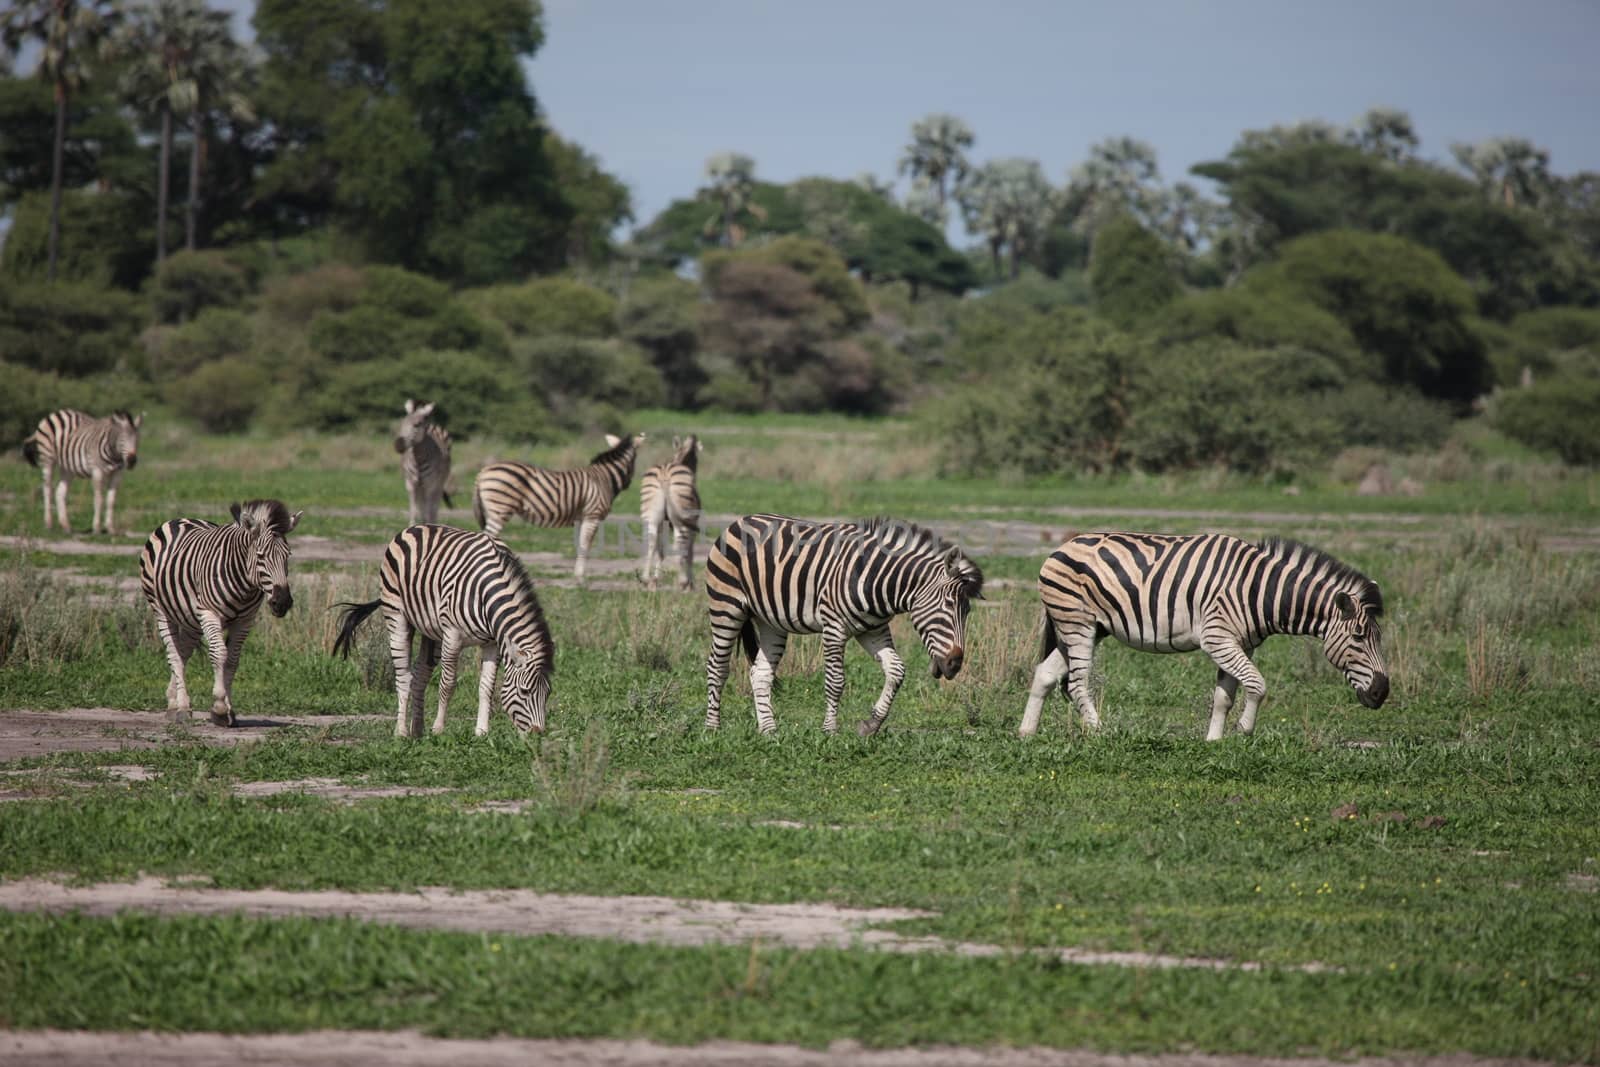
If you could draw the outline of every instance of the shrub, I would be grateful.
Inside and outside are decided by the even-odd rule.
[[[177,327],[152,327],[141,339],[147,358],[146,368],[153,376],[170,378],[187,374],[203,364],[244,353],[250,348],[253,329],[251,317],[238,310],[212,307],[203,311],[192,321]]]
[[[375,306],[363,304],[346,311],[320,313],[312,321],[308,337],[312,349],[329,360],[341,363],[361,362],[382,358],[392,358],[400,351],[408,330],[406,320],[397,313]]]
[[[1372,446],[1399,452],[1421,452],[1439,448],[1450,435],[1456,421],[1446,406],[1411,389],[1386,387],[1370,383],[1355,383],[1346,388],[1327,392],[1315,403],[1315,411],[1331,421],[1340,444],[1351,446]]]
[[[411,318],[427,318],[440,314],[451,300],[448,287],[442,282],[394,266],[374,266],[365,269],[366,281],[360,297],[360,303]]]
[[[495,286],[462,295],[470,309],[501,324],[513,337],[542,337],[554,335],[598,339],[614,336],[617,331],[617,302],[607,292],[568,278],[541,278],[519,285]]]
[[[57,271],[57,281],[73,281],[92,286],[113,286],[135,290],[148,273],[154,257],[153,227],[142,199],[114,193],[67,190],[62,196]],[[17,203],[0,262],[0,273],[15,281],[43,281],[47,278],[50,199],[48,191],[24,194]]]
[[[631,288],[617,315],[622,337],[645,350],[666,384],[668,404],[676,409],[691,406],[707,376],[698,361],[699,336],[697,319],[699,299],[698,288],[691,283],[674,275],[638,280]]]
[[[548,337],[521,342],[515,351],[519,366],[534,395],[542,395],[553,409],[581,400],[608,404],[624,410],[662,406],[667,392],[660,374],[640,349],[624,342],[593,340],[569,337]]]
[[[215,433],[234,433],[247,428],[262,404],[270,381],[268,371],[239,355],[207,363],[172,384],[167,393],[174,405],[208,431]]]
[[[543,405],[496,364],[474,353],[423,350],[411,352],[401,359],[353,364],[335,368],[303,405],[303,417],[310,428],[327,430],[350,429],[391,429],[407,396],[426,396],[437,404],[435,417],[457,437],[488,433],[515,440],[539,440],[551,430]]]
[[[1132,327],[1154,314],[1181,294],[1181,288],[1167,247],[1162,240],[1125,214],[1102,225],[1095,235],[1090,268],[1090,284],[1098,311],[1121,326]]]
[[[1528,388],[1503,391],[1494,396],[1493,425],[1509,436],[1529,446],[1553,452],[1569,464],[1600,465],[1600,380],[1566,378],[1539,382]]]
[[[59,282],[53,285],[33,283],[0,286],[0,350],[7,362],[79,377],[115,368],[133,346],[143,318],[138,301],[129,294],[82,283]]]
[[[1375,364],[1365,360],[1351,333],[1336,316],[1287,288],[1256,284],[1189,294],[1165,307],[1157,322],[1157,332],[1164,342],[1181,342],[1212,338],[1232,340],[1250,346],[1267,348],[1281,346],[1324,354],[1335,359],[1347,373],[1371,377],[1381,369]]]
[[[1585,309],[1573,307],[1550,307],[1523,313],[1511,322],[1510,327],[1517,335],[1547,350],[1558,352],[1587,347],[1600,350],[1600,309]]]
[[[345,311],[356,306],[367,280],[360,270],[345,264],[329,263],[305,272],[276,278],[267,283],[263,298],[263,306],[273,317],[292,323],[310,323],[319,313]]]
[[[162,323],[187,322],[207,307],[228,307],[240,303],[248,293],[249,285],[246,275],[220,251],[185,251],[171,255],[157,267],[148,287],[157,321]]]

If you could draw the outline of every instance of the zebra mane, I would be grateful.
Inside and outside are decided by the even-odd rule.
[[[109,418],[114,421],[125,422],[131,426],[134,421],[134,417],[131,412],[125,409],[116,409]]]
[[[954,544],[945,540],[934,531],[905,520],[881,516],[858,522],[865,538],[885,548],[890,548],[911,554],[941,557],[952,551],[959,553],[957,568],[965,595],[975,598],[981,597],[984,578],[981,568]]]
[[[235,524],[249,528],[264,525],[268,526],[272,532],[280,536],[286,536],[292,525],[292,518],[285,504],[276,499],[257,499],[234,505]]]
[[[1353,567],[1316,548],[1291,539],[1269,536],[1258,542],[1256,546],[1272,558],[1302,562],[1316,574],[1327,578],[1338,584],[1350,587],[1371,616],[1381,616],[1385,610],[1382,594],[1378,584]]]
[[[636,452],[637,446],[632,435],[624,437],[618,444],[592,457],[589,462],[591,466],[596,465],[612,460],[621,459]]]
[[[548,656],[545,668],[546,675],[554,675],[554,644],[531,578],[522,562],[510,548],[496,538],[496,551],[505,570],[516,587],[518,599],[531,616],[531,624],[547,650]]]

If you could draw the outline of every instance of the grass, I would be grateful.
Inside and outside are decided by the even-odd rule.
[[[1038,639],[1033,577],[1047,545],[982,558],[989,577],[1012,579],[972,616],[963,675],[937,684],[910,629],[895,631],[910,671],[883,737],[823,736],[819,642],[796,638],[778,679],[776,738],[756,736],[742,669],[729,684],[721,732],[702,731],[706,624],[700,594],[542,588],[558,651],[550,734],[525,742],[498,716],[488,739],[472,738],[476,662],[468,663],[443,737],[397,742],[382,626],[369,622],[349,663],[328,657],[336,601],[374,596],[375,564],[294,566],[297,606],[287,619],[261,619],[245,650],[234,693],[239,713],[382,714],[221,750],[177,735],[154,751],[63,754],[21,762],[43,773],[37,797],[3,805],[0,877],[59,875],[85,880],[205,875],[217,886],[403,890],[422,885],[915,907],[938,913],[903,930],[1018,948],[1076,946],[1264,961],[1266,972],[1175,972],[1069,966],[1021,953],[990,959],[734,948],[685,949],[395,930],[342,922],[0,916],[0,1025],[245,1030],[412,1026],[449,1034],[597,1035],[802,1041],[1038,1043],[1124,1051],[1437,1052],[1600,1060],[1600,897],[1591,891],[1600,849],[1600,559],[1545,550],[1522,526],[1440,517],[1432,544],[1370,532],[1339,538],[1341,556],[1383,582],[1394,698],[1381,710],[1361,709],[1311,641],[1275,638],[1257,656],[1270,690],[1255,737],[1202,742],[1213,670],[1201,656],[1157,657],[1102,645],[1095,681],[1107,731],[1086,737],[1053,697],[1039,738],[1014,738]],[[160,707],[167,675],[146,609],[134,598],[87,598],[53,571],[131,577],[133,560],[59,556],[43,547],[0,557],[0,708]],[[262,474],[325,496],[342,536],[378,536],[393,519],[399,483],[375,453],[344,471],[317,475],[257,458]],[[905,426],[753,419],[683,424],[749,469],[753,494],[819,500],[836,488],[760,481],[765,460],[749,438],[910,432]],[[447,794],[340,805],[310,796],[237,799],[232,784],[310,778],[451,788]],[[913,517],[954,511],[958,498],[1044,500],[1044,491],[900,480],[875,486]],[[880,686],[876,666],[856,650],[847,655],[846,716],[862,715]],[[162,489],[184,499],[212,476],[174,461]],[[160,772],[150,783],[111,782],[95,769],[135,761]],[[570,533],[521,529],[530,541],[569,551]],[[521,815],[473,813],[476,803],[524,800]],[[1105,483],[1084,492],[1135,502],[1141,489]],[[245,453],[232,442],[204,442],[211,459]],[[210,672],[196,657],[190,689],[206,693]],[[1288,968],[1313,960],[1344,971],[1304,975]],[[1192,502],[1206,493],[1199,480],[1174,492]],[[325,462],[335,440],[306,443]]]

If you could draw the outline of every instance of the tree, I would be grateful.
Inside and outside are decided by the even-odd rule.
[[[611,234],[621,224],[634,218],[628,187],[601,168],[597,159],[577,145],[549,132],[545,139],[545,154],[550,161],[556,183],[573,210],[567,229],[566,258],[570,264],[585,265],[610,258],[613,253]]]
[[[704,224],[705,233],[719,233],[719,243],[726,248],[738,247],[748,230],[739,220],[742,215],[751,215],[758,219],[765,217],[764,208],[752,201],[755,163],[751,157],[735,152],[721,152],[708,158],[705,165],[705,174],[708,184],[699,191],[698,197],[713,204],[716,212]]]
[[[1108,318],[1126,328],[1135,327],[1176,298],[1182,290],[1172,267],[1170,253],[1162,241],[1130,215],[1124,215],[1103,224],[1094,238],[1090,271],[1090,282],[1098,310]]]
[[[256,112],[247,92],[253,86],[255,73],[248,53],[225,34],[202,38],[191,62],[194,87],[188,196],[185,215],[185,248],[190,251],[196,250],[200,217],[202,173],[209,127],[213,113],[223,113],[234,121],[254,122]]]
[[[63,156],[62,185],[69,190],[97,183],[115,186],[127,185],[142,175],[144,162],[133,126],[120,114],[115,100],[92,84],[71,97]],[[55,108],[51,86],[33,79],[0,78],[0,211],[29,192],[48,192],[52,184],[52,145],[55,123]]]
[[[966,153],[975,143],[973,131],[963,120],[949,114],[933,113],[912,124],[911,143],[902,151],[898,171],[911,176],[920,201],[927,205],[927,210],[918,213],[943,229],[948,219],[948,200],[957,194],[969,171]]]
[[[1475,144],[1455,143],[1450,146],[1452,154],[1460,166],[1469,173],[1484,191],[1510,208],[1519,205],[1537,208],[1551,190],[1553,183],[1549,168],[1549,152],[1522,138],[1505,137],[1489,139]]]
[[[0,43],[8,53],[16,53],[25,42],[36,42],[42,47],[37,74],[53,86],[56,113],[52,152],[51,209],[49,230],[47,280],[54,281],[56,273],[69,97],[81,89],[88,77],[89,60],[108,38],[120,19],[120,0],[21,0],[0,20]]]
[[[961,194],[968,230],[982,236],[989,250],[994,274],[1000,277],[1002,251],[1009,251],[1009,276],[1018,277],[1023,256],[1039,239],[1049,221],[1053,192],[1037,160],[1010,158],[990,162],[973,172]]]
[[[1375,107],[1367,110],[1346,132],[1345,141],[1363,151],[1388,161],[1397,163],[1413,159],[1419,143],[1410,115],[1402,110],[1385,107]]]
[[[1149,143],[1128,137],[1105,139],[1090,147],[1089,158],[1070,171],[1064,199],[1068,213],[1082,232],[1091,237],[1100,225],[1121,215],[1130,215],[1146,226],[1155,223],[1164,210],[1165,194],[1161,184],[1156,152]]]

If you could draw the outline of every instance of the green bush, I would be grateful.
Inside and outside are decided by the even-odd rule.
[[[343,263],[328,263],[307,271],[275,278],[267,283],[263,296],[263,306],[273,317],[291,323],[308,324],[322,312],[345,312],[357,305],[367,280],[360,270]]]
[[[626,299],[618,310],[617,318],[623,338],[645,350],[666,384],[669,406],[680,409],[692,406],[700,389],[708,379],[698,360],[699,341],[698,320],[699,292],[695,285],[673,274],[638,280],[631,286]]]
[[[550,435],[550,424],[543,404],[492,361],[472,352],[414,351],[400,359],[358,363],[337,367],[301,405],[306,427],[324,430],[364,429],[376,432],[391,429],[408,396],[426,396],[437,404],[435,418],[459,438],[485,433],[516,440],[538,440]]]
[[[308,338],[311,348],[329,360],[339,363],[351,363],[382,359],[391,359],[401,351],[408,332],[408,322],[398,313],[375,306],[363,304],[342,312],[322,312],[312,320]]]
[[[204,364],[250,351],[254,322],[249,315],[234,309],[211,307],[201,312],[194,320],[177,327],[152,327],[142,338],[147,357],[146,369],[153,377],[170,378],[185,375]]]
[[[64,192],[61,205],[57,281],[74,281],[93,286],[114,286],[130,290],[137,289],[150,270],[154,257],[153,225],[140,198],[116,193],[71,190]],[[43,282],[47,278],[50,201],[49,192],[26,193],[17,203],[0,262],[0,274],[12,280]]]
[[[543,337],[555,335],[603,340],[617,333],[617,301],[604,291],[568,278],[553,277],[537,279],[520,285],[501,285],[464,293],[462,298],[471,310],[500,324],[514,337]]]
[[[1556,453],[1568,464],[1600,465],[1600,379],[1566,379],[1541,381],[1528,388],[1502,391],[1495,396],[1492,409],[1494,426],[1507,435],[1531,447]]]
[[[1315,410],[1319,415],[1331,420],[1339,443],[1345,446],[1370,446],[1403,453],[1430,451],[1443,445],[1455,426],[1455,420],[1448,407],[1413,390],[1401,387],[1387,387],[1371,383],[1353,383],[1345,388],[1327,391],[1316,401]]]
[[[263,402],[270,382],[270,374],[257,364],[238,356],[231,356],[201,366],[169,386],[168,395],[174,406],[209,432],[232,433],[247,429]]]
[[[149,400],[142,386],[127,379],[106,377],[84,380],[66,378],[0,360],[0,380],[4,380],[4,388],[0,388],[0,445],[11,450],[36,429],[40,420],[50,412],[64,408],[73,408],[100,415],[119,409],[140,410]]]
[[[143,317],[139,301],[129,294],[84,283],[59,282],[53,285],[38,283],[0,285],[0,352],[7,362],[68,375],[81,376],[115,369],[133,348]]]
[[[372,266],[365,270],[366,280],[360,298],[361,303],[410,318],[428,318],[440,314],[450,301],[449,288],[443,283],[399,267],[387,266]]]
[[[544,396],[551,408],[557,410],[578,401],[598,402],[625,410],[662,406],[667,392],[660,374],[641,350],[625,342],[567,337],[546,337],[522,341],[515,347],[519,369],[534,394]]]
[[[171,255],[157,267],[148,287],[157,321],[164,323],[188,322],[206,307],[229,307],[239,304],[249,292],[249,279],[222,251],[185,251]]]
[[[1600,309],[1568,307],[1550,307],[1527,312],[1517,316],[1509,325],[1514,333],[1534,344],[1553,352],[1559,352],[1582,348],[1600,349]]]
[[[1137,326],[1180,295],[1181,289],[1168,247],[1131,217],[1123,215],[1102,225],[1094,236],[1089,279],[1097,310],[1112,321],[1126,328]]]
[[[1248,346],[1267,348],[1281,346],[1319,353],[1334,358],[1347,373],[1370,377],[1380,368],[1364,357],[1350,332],[1337,317],[1302,296],[1283,287],[1244,284],[1233,288],[1212,290],[1186,295],[1165,307],[1155,326],[1163,342],[1182,342],[1213,338],[1232,340]]]

